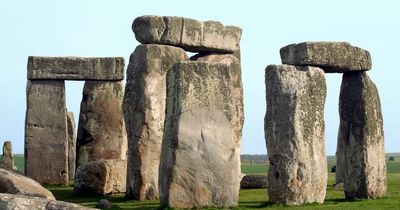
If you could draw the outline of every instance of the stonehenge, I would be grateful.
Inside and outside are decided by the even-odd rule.
[[[343,73],[339,102],[340,123],[337,147],[336,184],[344,183],[344,191],[347,199],[364,198],[379,198],[386,195],[386,168],[384,146],[383,123],[379,95],[376,87],[366,73],[372,66],[371,57],[368,51],[353,46],[346,42],[305,42],[297,44],[292,44],[281,48],[280,53],[283,65],[267,65],[265,77],[267,108],[265,119],[265,138],[270,164],[268,175],[268,192],[271,202],[293,205],[316,202],[322,203],[325,196],[326,186],[326,160],[324,148],[324,126],[323,113],[326,88],[324,73]],[[307,192],[310,186],[313,187]]]
[[[124,80],[124,59],[120,57],[92,58],[72,57],[43,57],[29,56],[28,61],[27,106],[25,125],[25,175],[42,184],[53,185],[67,185],[73,174],[69,173],[69,167],[74,167],[74,157],[68,153],[75,153],[74,142],[69,138],[74,138],[74,129],[72,116],[67,117],[65,91],[65,80],[86,80],[91,91],[84,91],[83,100],[95,99],[91,102],[99,104],[84,104],[81,115],[90,123],[77,125],[83,131],[77,134],[84,140],[91,140],[94,136],[102,139],[95,139],[105,144],[99,147],[106,147],[107,140],[112,141],[111,145],[120,149],[117,156],[107,157],[109,150],[104,155],[104,159],[125,159],[125,152],[120,148],[126,146],[125,128],[122,116],[122,107],[123,87],[120,81]],[[92,129],[102,128],[99,137],[90,132],[90,126],[98,126]],[[87,156],[89,160],[94,160],[93,156],[97,155],[96,151]],[[113,141],[107,135],[115,136],[119,140]],[[103,127],[95,123],[100,119]],[[99,105],[107,106],[106,112]],[[103,98],[110,98],[108,101]],[[76,159],[80,160],[78,155]]]
[[[3,145],[3,154],[1,155],[0,162],[0,168],[13,171],[16,171],[17,169],[14,163],[14,157],[12,151],[12,146],[11,141],[5,141]]]
[[[73,112],[68,112],[67,110],[67,123],[68,143],[68,164],[69,180],[74,180],[76,165],[76,132],[75,127],[76,129],[74,114]]]

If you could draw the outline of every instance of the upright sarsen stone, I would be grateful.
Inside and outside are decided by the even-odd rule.
[[[62,185],[68,183],[68,149],[66,121],[65,92],[64,81],[58,80],[28,80],[27,87],[27,107],[25,125],[25,175],[37,181],[42,184],[55,185]]]
[[[265,71],[267,110],[265,118],[265,137],[270,165],[268,173],[268,193],[270,202],[288,205],[296,205],[315,202],[319,203],[323,203],[326,194],[327,174],[327,160],[325,152],[324,139],[324,122],[323,117],[326,92],[326,86],[323,69],[315,67],[304,67],[285,65],[268,65]]]
[[[69,181],[74,180],[76,165],[76,130],[74,114],[73,112],[67,112],[67,126],[68,150],[68,165],[69,177]]]
[[[376,86],[371,80],[365,72],[363,73],[347,73],[343,74],[340,96],[339,107],[340,117],[339,140],[344,143],[344,156],[346,164],[344,182],[344,187],[346,198],[377,198],[385,196],[387,188],[386,166],[384,144],[383,121],[379,96]]]
[[[122,108],[122,104],[124,93],[124,87],[121,81],[86,81],[84,86],[80,112],[77,139],[77,167],[91,161],[107,159],[115,159],[126,160],[127,140],[125,127]]]
[[[5,141],[3,145],[3,154],[1,155],[0,162],[0,168],[6,169],[12,171],[16,171],[17,169],[14,163],[14,157],[12,151],[12,146],[11,141]]]
[[[139,45],[131,55],[130,61],[127,72],[127,81],[124,102],[124,112],[128,136],[128,153],[127,184],[126,195],[138,200],[159,198],[158,177],[162,140],[164,135],[165,103],[166,97],[166,76],[168,71],[172,69],[173,64],[178,61],[188,60],[186,53],[180,48],[162,45],[148,44],[150,45]]]
[[[167,86],[167,103],[165,133],[162,148],[160,170],[160,199],[161,205],[176,208],[225,207],[233,207],[237,205],[240,185],[240,171],[238,167],[240,160],[240,142],[235,137],[236,104],[234,94],[235,89],[232,84],[234,80],[231,76],[229,65],[220,63],[202,62],[192,62],[179,62],[174,65],[173,70],[168,73]]]

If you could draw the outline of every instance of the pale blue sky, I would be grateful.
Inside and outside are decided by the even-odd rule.
[[[27,57],[31,55],[44,56],[124,56],[127,63],[130,54],[138,44],[131,29],[131,23],[135,17],[148,14],[190,17],[199,20],[217,20],[226,25],[236,25],[243,29],[241,45],[242,53],[242,71],[244,88],[245,118],[242,153],[265,154],[266,150],[264,140],[263,121],[265,113],[265,97],[264,70],[267,64],[280,64],[279,48],[289,44],[307,41],[346,41],[370,51],[373,59],[373,69],[368,73],[380,91],[384,119],[386,152],[399,152],[400,129],[398,125],[400,101],[398,92],[400,88],[400,71],[396,61],[399,57],[400,21],[400,0],[384,1],[350,0],[326,1],[291,1],[287,0],[273,1],[204,0],[200,1],[176,0],[117,1],[81,0],[56,1],[52,0],[42,1],[0,0],[0,143],[7,139],[13,140],[14,153],[23,153],[24,141],[24,124],[26,104],[26,71]],[[326,74],[328,93],[325,110],[327,154],[335,154],[337,133],[339,123],[338,114],[338,100],[341,78],[341,74]],[[67,82],[67,107],[78,117],[83,82]]]

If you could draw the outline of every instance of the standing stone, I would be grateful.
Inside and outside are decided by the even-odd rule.
[[[74,113],[72,112],[67,112],[67,122],[68,142],[68,166],[69,176],[69,180],[74,180],[76,164],[76,135],[75,124]]]
[[[270,202],[288,205],[296,205],[315,202],[319,203],[323,203],[326,194],[327,174],[327,160],[325,152],[324,137],[324,122],[323,117],[326,92],[326,85],[323,70],[319,68],[306,66],[305,67],[285,65],[268,65],[265,71],[265,76],[267,107],[267,112],[265,118],[265,137],[270,165],[268,173],[268,193]]]
[[[126,195],[138,200],[159,198],[158,175],[160,159],[161,147],[164,131],[165,108],[166,92],[166,75],[176,61],[184,60],[188,60],[186,53],[180,48],[169,46],[149,44],[150,45],[139,45],[131,56],[127,72],[127,81],[124,102],[124,111],[128,137],[128,154],[127,189]]]
[[[68,147],[66,121],[65,92],[64,81],[60,80],[28,80],[27,87],[27,107],[25,125],[25,175],[37,181],[42,184],[53,185],[63,185],[68,183]]]
[[[363,71],[371,69],[372,65],[370,53],[366,50],[353,46],[347,42],[304,42],[297,44],[291,44],[280,49],[280,55],[283,64],[297,65],[301,66],[306,65],[317,66],[323,69],[326,73],[359,71]]]
[[[344,184],[345,196],[350,199],[357,198],[377,198],[385,196],[387,188],[386,165],[385,158],[384,141],[383,122],[379,95],[376,87],[365,72],[361,73],[347,73],[343,74],[340,96],[339,107],[340,117],[339,140],[344,143],[344,155],[346,164]]]
[[[141,44],[156,44],[171,45],[183,48],[185,50],[195,52],[199,52],[203,51],[210,52],[226,52],[230,53],[240,50],[239,44],[241,38],[242,30],[235,26],[225,26],[219,22],[215,21],[208,21],[202,22],[192,19],[180,17],[162,16],[140,16],[133,21],[132,28],[136,38]]]
[[[346,165],[345,156],[345,144],[344,139],[339,136],[341,135],[339,135],[337,143],[336,155],[336,160],[335,179],[335,186],[338,185],[343,185],[345,176]]]
[[[12,146],[11,141],[5,141],[3,145],[3,155],[1,156],[0,163],[0,168],[1,168],[13,171],[17,170],[16,166],[14,164],[14,158],[12,152]]]
[[[115,159],[126,160],[127,140],[122,109],[122,103],[124,92],[124,88],[121,81],[86,81],[84,86],[79,119],[77,141],[77,167],[88,162],[105,159]]]
[[[165,133],[162,148],[160,170],[160,198],[161,206],[168,206],[174,208],[222,207],[226,208],[236,206],[238,201],[240,184],[239,178],[241,174],[238,167],[240,160],[240,142],[235,138],[236,112],[235,89],[233,85],[236,78],[232,78],[230,66],[226,64],[205,62],[184,62],[177,62],[167,76],[167,105],[165,129]]]

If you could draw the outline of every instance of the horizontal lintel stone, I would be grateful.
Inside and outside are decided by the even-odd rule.
[[[124,80],[124,68],[125,66],[123,57],[48,57],[30,56],[28,59],[28,79],[32,80],[39,79],[73,80]]]

